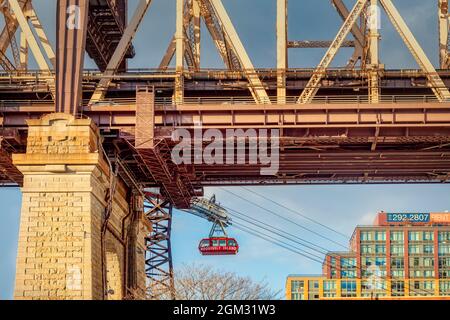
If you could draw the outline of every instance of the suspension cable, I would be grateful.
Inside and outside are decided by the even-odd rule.
[[[253,225],[250,227],[240,223],[234,223],[233,226],[237,229],[250,234],[266,241],[273,244],[300,255],[310,260],[321,264],[327,266],[333,266],[325,260],[322,261],[313,257],[317,257],[317,256],[303,250],[290,244],[275,238],[274,237],[258,231],[253,228]],[[382,286],[381,290],[387,291],[387,288],[383,282],[383,280],[387,280],[387,277],[379,277],[373,280]],[[421,289],[421,291],[416,290],[409,287],[409,291],[418,294],[428,293],[434,296],[434,292],[425,289]],[[347,266],[354,266],[357,271],[363,271],[361,266],[355,266],[347,263]],[[355,278],[343,279],[346,280],[351,281]]]
[[[320,222],[314,219],[307,216],[296,210],[290,208],[274,200],[246,187],[241,187],[241,188],[270,202],[295,214],[304,218],[318,225],[343,237],[348,240],[349,236],[339,231]]]
[[[226,192],[233,195],[238,198],[255,206],[271,214],[276,216],[297,226],[298,227],[303,229],[319,237],[329,241],[343,248],[348,249],[348,246],[334,240],[317,232],[298,223],[275,212],[260,205],[241,196],[233,192],[223,188],[219,188]]]

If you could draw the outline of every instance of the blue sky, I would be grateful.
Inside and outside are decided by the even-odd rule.
[[[441,211],[450,210],[450,185],[384,185],[380,186],[321,186],[259,187],[252,189],[268,197],[350,236],[356,224],[370,224],[378,211]],[[209,233],[210,224],[184,212],[175,212],[173,231],[173,249],[175,266],[193,262],[210,264],[223,269],[250,276],[256,280],[267,280],[274,289],[283,290],[286,275],[293,273],[321,273],[321,265],[232,228],[228,232],[239,240],[241,251],[237,257],[201,257],[197,250],[198,241]],[[257,67],[274,67],[276,63],[275,34],[275,0],[223,0],[225,5],[250,56]],[[175,0],[154,0],[134,43],[138,54],[129,66],[137,68],[157,68],[174,31],[175,11]],[[289,40],[331,40],[339,27],[341,20],[330,4],[330,0],[289,0]],[[0,214],[0,299],[11,299],[13,291],[20,205],[20,191],[16,189],[0,189],[0,200],[2,207]],[[394,0],[395,3],[433,63],[437,65],[437,51],[438,45],[435,0]],[[294,234],[331,250],[340,250],[341,248],[241,200],[229,194],[221,188],[206,189],[207,197],[214,193],[222,204]],[[382,30],[381,58],[388,68],[413,68],[417,67],[401,40],[383,15]],[[236,186],[230,190],[326,236],[333,237],[340,242],[346,243],[345,239],[255,196]],[[324,50],[290,50],[290,67],[312,67],[321,59]],[[36,1],[36,9],[53,44],[54,42],[54,9],[56,1],[52,0]],[[202,67],[223,67],[208,34],[204,33],[204,41],[202,47]],[[333,65],[342,66],[351,54],[350,50],[344,49],[339,54]],[[130,13],[138,1],[130,0]],[[86,67],[93,67],[92,62],[87,59]],[[345,2],[350,6],[354,0]]]

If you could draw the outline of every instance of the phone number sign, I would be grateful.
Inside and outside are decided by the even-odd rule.
[[[400,223],[404,222],[417,223],[425,223],[430,222],[430,213],[388,213],[387,216],[387,222],[395,222]]]

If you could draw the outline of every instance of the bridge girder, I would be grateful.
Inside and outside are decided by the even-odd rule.
[[[90,117],[103,132],[105,154],[117,154],[136,190],[158,188],[159,196],[147,193],[148,209],[145,213],[154,227],[148,238],[147,275],[155,285],[149,293],[154,298],[167,290],[173,298],[173,272],[170,245],[172,207],[189,208],[191,198],[200,195],[207,186],[317,184],[424,183],[449,183],[450,176],[450,73],[435,69],[391,0],[357,0],[352,10],[348,10],[342,0],[331,1],[344,23],[333,41],[288,41],[287,0],[277,0],[277,68],[268,70],[256,69],[221,0],[176,0],[176,32],[157,72],[133,72],[127,68],[126,60],[134,55],[132,41],[141,26],[152,0],[140,0],[131,21],[127,21],[127,0],[58,0],[57,48],[53,49],[30,0],[2,0],[6,26],[0,36],[0,63],[7,72],[0,76],[0,185],[21,185],[23,177],[11,162],[11,154],[26,152],[27,121],[55,111]],[[221,163],[207,164],[193,161],[189,164],[175,165],[170,155],[177,142],[171,136],[178,128],[190,133],[200,130],[201,143],[190,146],[204,151],[210,141],[202,135],[210,128],[222,134],[234,130],[278,130],[279,171],[270,175],[262,175],[262,164]],[[368,22],[368,5],[381,5],[422,70],[395,71],[384,70],[378,56],[379,33]],[[289,69],[287,48],[324,47],[328,49],[320,64],[313,70]],[[202,18],[227,69],[214,71],[201,69],[201,22]],[[448,0],[438,0],[441,69],[448,69]],[[330,70],[329,65],[342,46],[356,47],[344,70]],[[96,62],[100,72],[83,74],[84,52]],[[34,56],[40,72],[27,72],[28,48]],[[14,37],[20,27],[21,45],[19,50]],[[167,68],[175,54],[176,70]],[[244,159],[251,148],[245,144]],[[216,143],[225,143],[225,139],[216,139]],[[259,143],[264,134],[255,137]],[[241,150],[233,145],[233,152]]]

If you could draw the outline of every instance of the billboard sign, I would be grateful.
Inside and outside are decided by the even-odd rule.
[[[426,223],[430,222],[430,218],[431,214],[429,213],[387,213],[387,222],[399,223],[403,223],[407,222],[412,223]]]
[[[431,216],[431,222],[438,224],[450,224],[450,214],[448,213],[432,213]]]

